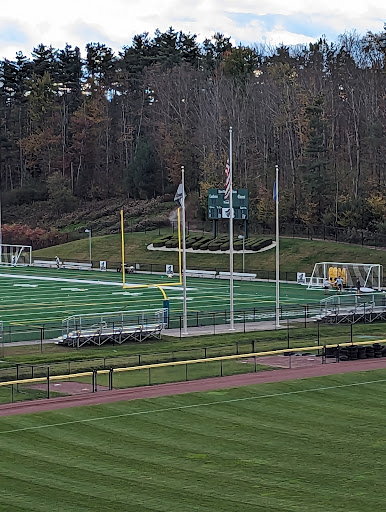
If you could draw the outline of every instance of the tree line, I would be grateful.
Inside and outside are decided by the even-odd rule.
[[[157,30],[152,37],[147,33],[137,35],[117,53],[102,43],[87,43],[84,58],[78,47],[55,48],[41,44],[33,50],[29,59],[19,51],[13,60],[0,60],[0,182],[3,201],[10,205],[50,199],[62,211],[69,211],[79,199],[102,199],[123,195],[129,198],[147,199],[174,192],[180,180],[181,165],[185,166],[187,190],[201,217],[205,217],[208,187],[224,187],[224,170],[228,154],[229,126],[233,127],[233,160],[234,188],[248,188],[250,197],[250,219],[264,227],[272,222],[274,210],[272,191],[276,163],[280,170],[280,214],[283,222],[330,225],[386,231],[385,164],[386,158],[386,27],[382,33],[344,33],[334,43],[322,38],[313,44],[271,47],[261,44],[234,47],[228,38],[219,33],[199,44],[196,36],[171,29],[163,33]]]

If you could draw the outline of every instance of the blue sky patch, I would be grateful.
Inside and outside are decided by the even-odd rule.
[[[309,19],[305,16],[300,14],[296,15],[288,15],[274,14],[256,15],[251,13],[231,12],[227,11],[226,14],[231,20],[241,27],[251,25],[252,22],[257,22],[264,31],[271,32],[279,26],[284,30],[294,34],[301,34],[308,37],[318,39],[324,34],[326,33],[326,26],[321,19],[318,24],[318,20],[313,19]],[[337,34],[329,32],[329,36],[334,38]]]
[[[15,43],[20,44],[18,43],[24,44],[28,42],[28,38],[25,34],[18,22],[2,21],[0,24],[0,44],[10,44]]]

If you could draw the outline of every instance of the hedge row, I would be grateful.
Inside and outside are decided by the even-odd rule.
[[[229,235],[222,235],[213,239],[210,235],[191,234],[186,237],[186,248],[191,248],[195,250],[225,251],[229,250]],[[258,251],[272,244],[272,239],[262,239],[258,237],[249,237],[245,239],[245,249],[249,250]],[[167,235],[156,238],[153,242],[153,246],[155,247],[178,248],[178,239],[177,235]],[[234,250],[242,250],[243,246],[243,240],[236,238],[234,240]]]

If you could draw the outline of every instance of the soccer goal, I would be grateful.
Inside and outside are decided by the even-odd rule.
[[[357,279],[360,283],[360,288],[363,292],[376,290],[381,291],[382,287],[383,271],[382,265],[376,264],[350,263],[328,262],[321,262],[315,264],[311,277],[306,279],[309,289],[322,288],[327,280],[333,286],[337,278],[342,278],[343,282],[343,287],[347,289],[356,289]]]
[[[23,266],[32,264],[32,247],[25,245],[18,245],[0,244],[0,265],[17,266]]]

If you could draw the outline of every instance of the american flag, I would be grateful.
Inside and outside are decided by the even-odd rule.
[[[225,169],[226,179],[225,188],[225,192],[224,199],[229,199],[230,195],[231,185],[231,176],[229,159],[228,157],[227,163]]]

